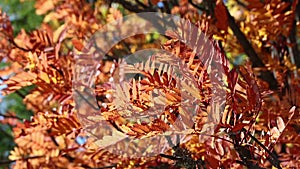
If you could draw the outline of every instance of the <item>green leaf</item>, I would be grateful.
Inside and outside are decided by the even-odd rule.
[[[17,117],[24,119],[28,119],[28,121],[33,114],[33,112],[29,110],[27,110],[27,109],[23,102],[23,96],[25,96],[35,87],[33,86],[28,86],[8,95],[3,98],[1,103],[0,104],[0,113],[4,114],[8,111],[11,111],[16,113]]]
[[[30,31],[36,29],[41,25],[43,18],[43,16],[36,15],[34,6],[35,2],[30,0],[24,2],[20,2],[20,0],[3,0],[5,1],[0,1],[0,6],[3,10],[5,12],[9,15],[12,24],[14,28],[14,30],[15,36],[23,27],[26,31]]]

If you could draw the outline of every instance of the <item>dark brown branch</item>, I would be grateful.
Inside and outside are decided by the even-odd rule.
[[[206,9],[194,3],[193,0],[188,0],[188,1],[191,5],[199,10],[204,11],[208,11]]]
[[[18,45],[13,39],[9,39],[10,42],[17,48],[25,52],[29,52],[30,50],[31,49],[26,49]]]
[[[226,11],[228,16],[228,22],[229,26],[232,30],[243,48],[245,52],[249,58],[253,65],[253,67],[265,67],[265,65],[259,57],[250,43],[247,38],[236,23],[234,18],[231,15],[227,8],[226,7]],[[263,80],[268,82],[270,86],[270,89],[276,90],[278,85],[276,80],[273,74],[269,71],[264,71],[266,72],[262,72],[261,77]]]
[[[30,157],[23,158],[16,160],[2,160],[0,161],[0,165],[6,165],[10,164],[19,160],[27,160],[31,159],[42,158],[46,156],[32,156]]]
[[[136,3],[144,8],[148,8],[148,6],[138,0],[135,0]]]
[[[253,64],[253,67],[265,67],[265,65],[259,57],[251,45],[247,38],[239,28],[239,26],[235,23],[235,19],[231,16],[227,8],[226,7],[226,11],[228,15],[228,18],[229,26],[232,30],[242,46],[248,56]],[[112,0],[115,2],[119,3],[125,8],[130,11],[138,13],[141,12],[157,12],[157,10],[151,7],[147,8],[143,8],[139,5],[135,5],[127,1],[117,0]],[[262,72],[260,76],[263,80],[268,82],[270,87],[270,89],[276,90],[278,85],[276,80],[274,76],[271,71],[264,71],[266,72]],[[196,8],[203,11],[208,12],[210,12],[208,10],[196,4],[191,0],[189,0],[189,3]]]
[[[104,169],[113,168],[117,167],[117,164],[113,164],[109,166],[100,167],[96,168],[88,168],[91,169]]]
[[[229,26],[232,30],[240,43],[242,46],[245,52],[250,59],[253,64],[253,67],[265,67],[265,65],[259,57],[250,43],[247,39],[247,38],[236,23],[234,18],[232,17],[227,8],[226,7],[226,11],[228,16],[228,22]],[[271,71],[261,72],[261,77],[263,80],[268,82],[270,86],[270,89],[276,90],[278,85],[276,80],[274,76]],[[189,3],[194,7],[202,11],[209,12],[208,10],[196,4],[191,0],[189,0]]]
[[[241,145],[235,135],[231,135],[231,137],[235,143],[234,144],[234,148],[237,152],[241,160],[235,160],[238,161],[240,165],[241,164],[247,167],[247,168],[256,169],[263,169],[255,162],[257,161],[255,157],[254,158],[253,153],[250,149],[250,146],[246,145]]]
[[[5,118],[12,118],[20,120],[24,120],[23,119],[16,116],[8,115],[0,114],[0,116],[4,117]]]
[[[239,0],[236,1],[238,5],[242,6],[244,8],[248,9],[247,5],[242,2]]]
[[[265,150],[271,157],[270,159],[269,157],[269,160],[273,166],[274,166],[279,169],[281,169],[280,162],[279,160],[274,153],[273,153],[268,149],[257,139],[249,133],[246,129],[242,128],[242,131],[247,135],[255,142]]]
[[[158,154],[162,157],[167,158],[173,160],[180,160],[183,158],[179,157],[176,157],[164,154]]]
[[[140,6],[139,5],[135,5],[125,0],[114,0],[112,1],[120,4],[126,9],[130,11],[138,13],[145,12],[156,12],[156,10],[151,7],[145,8],[140,8]]]
[[[100,110],[99,108],[94,105],[86,98],[80,93],[81,92],[75,89],[75,91],[85,102],[95,110],[97,111]]]
[[[263,169],[256,163],[254,162],[257,161],[253,156],[252,152],[249,150],[249,146],[239,145],[241,144],[235,143],[234,146],[235,149],[238,153],[242,161],[240,161],[242,165],[246,166],[248,168],[255,169],[253,168],[258,169]]]

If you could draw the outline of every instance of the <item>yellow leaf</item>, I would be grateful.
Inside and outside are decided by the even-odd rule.
[[[47,83],[50,83],[50,80],[47,74],[48,73],[42,72],[40,72],[39,77],[44,81]]]
[[[64,30],[65,30],[67,26],[68,25],[64,24],[62,25],[57,29],[56,30],[53,35],[53,42],[58,42],[61,35]]]

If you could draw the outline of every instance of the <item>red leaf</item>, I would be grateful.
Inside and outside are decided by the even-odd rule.
[[[207,158],[207,160],[212,168],[219,168],[219,160],[216,159],[216,158],[209,156],[205,157]]]
[[[219,29],[227,31],[228,25],[228,18],[226,8],[222,2],[223,1],[218,1],[214,10],[216,19],[217,19],[217,21],[216,25]]]
[[[233,127],[231,131],[233,132],[237,132],[241,130],[244,126],[249,125],[244,123],[240,123],[238,124],[237,124]]]
[[[235,68],[231,70],[228,75],[228,81],[229,87],[233,92],[234,90],[234,88],[237,82],[238,77],[238,73],[237,73]]]

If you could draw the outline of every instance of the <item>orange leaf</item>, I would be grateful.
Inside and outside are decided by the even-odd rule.
[[[72,39],[73,46],[77,49],[75,50],[81,51],[83,48],[84,47],[82,43],[80,43],[82,42],[76,39]]]

